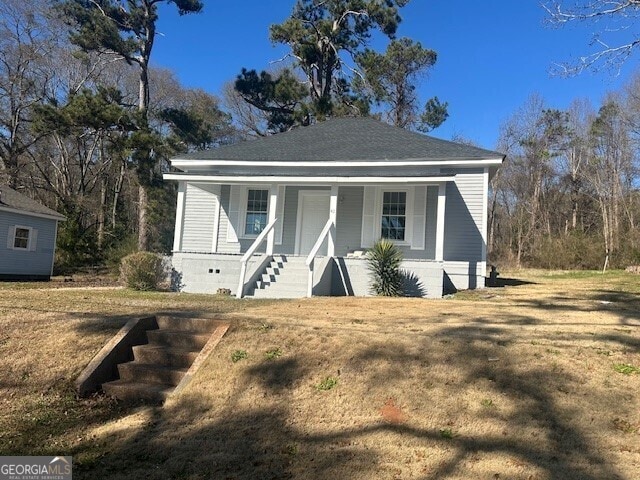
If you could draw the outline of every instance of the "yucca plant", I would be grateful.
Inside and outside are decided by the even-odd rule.
[[[380,239],[367,253],[367,257],[368,266],[373,278],[371,285],[372,292],[377,295],[382,296],[401,296],[403,293],[403,277],[400,269],[400,265],[403,259],[402,253],[394,243],[386,239]]]

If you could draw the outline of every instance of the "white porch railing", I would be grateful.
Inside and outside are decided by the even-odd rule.
[[[258,236],[250,247],[241,259],[241,269],[237,292],[236,295],[237,298],[243,298],[244,294],[244,287],[248,261],[254,254],[259,247],[265,240],[270,231],[273,229],[277,221],[277,218],[271,221]],[[267,252],[268,256],[274,252]]]
[[[335,231],[333,219],[329,219],[325,225],[312,249],[311,250],[305,262],[308,268],[308,276],[307,297],[312,297],[313,291],[313,277],[315,258],[327,235],[331,235],[332,240],[335,241]],[[328,252],[332,255],[333,255],[333,252]]]

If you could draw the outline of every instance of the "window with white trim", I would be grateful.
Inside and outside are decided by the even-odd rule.
[[[269,190],[257,189],[248,189],[247,194],[246,212],[244,226],[244,235],[249,236],[257,236],[263,231],[267,224],[268,214],[268,208]]]
[[[30,228],[19,227],[15,227],[13,244],[13,248],[16,249],[28,250],[29,249],[31,230]]]
[[[407,228],[407,193],[403,191],[384,191],[383,195],[381,225],[381,238],[387,239],[395,241],[404,242],[406,238]]]

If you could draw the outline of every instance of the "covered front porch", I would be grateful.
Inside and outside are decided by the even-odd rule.
[[[446,184],[454,180],[454,175],[436,175],[407,182],[407,178],[336,179],[323,181],[273,182],[274,178],[249,182],[244,179],[218,181],[205,179],[202,175],[168,174],[165,178],[179,181],[179,187],[173,253],[173,264],[179,289],[190,292],[215,293],[220,289],[227,289],[237,296],[296,297],[318,295],[368,295],[370,279],[363,252],[381,237],[391,238],[404,253],[408,293],[415,296],[438,297],[442,296]]]

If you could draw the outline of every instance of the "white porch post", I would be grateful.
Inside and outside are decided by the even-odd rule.
[[[270,188],[270,197],[269,202],[268,217],[267,224],[269,224],[276,219],[277,212],[278,192],[278,185],[272,184]],[[269,232],[267,238],[266,255],[273,255],[275,242],[275,228],[272,228]]]
[[[334,257],[335,255],[336,233],[337,235],[336,228],[337,212],[339,187],[336,185],[331,186],[330,199],[329,220],[331,220],[333,225],[329,233],[328,238],[327,257]]]
[[[176,216],[173,247],[173,252],[177,252],[181,251],[182,239],[182,235],[184,220],[185,203],[186,193],[186,182],[180,181],[178,186]]]
[[[446,190],[446,183],[440,183],[438,192],[437,211],[436,237],[435,258],[436,261],[443,261],[444,253],[444,238],[445,216]]]

